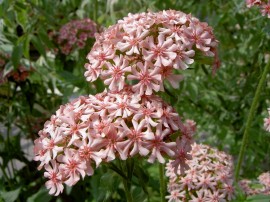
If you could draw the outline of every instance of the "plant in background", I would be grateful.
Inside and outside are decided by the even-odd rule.
[[[231,156],[223,152],[217,150],[208,146],[194,143],[191,150],[190,154],[192,158],[187,161],[187,166],[188,165],[190,169],[186,170],[182,176],[179,169],[175,173],[175,168],[172,162],[167,163],[166,170],[166,174],[169,178],[168,191],[170,195],[166,197],[171,202],[178,202],[182,201],[199,202],[217,201],[219,202],[232,200],[234,196],[233,179],[233,164]]]
[[[53,32],[48,33],[51,38],[55,38],[55,40],[58,45],[61,52],[66,55],[70,54],[73,51],[77,49],[83,49],[87,45],[87,41],[89,41],[89,39],[93,39],[96,32],[97,33],[98,32],[98,28],[95,22],[88,18],[84,18],[86,19],[77,20],[73,20],[62,26],[58,32],[53,31]]]

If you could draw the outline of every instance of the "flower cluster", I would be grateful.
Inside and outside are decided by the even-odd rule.
[[[240,181],[239,184],[241,188],[242,188],[246,195],[254,195],[259,194],[270,195],[270,172],[264,172],[266,173],[262,173],[258,178],[258,181],[253,181],[245,179]]]
[[[266,131],[270,132],[270,108],[268,108],[268,112],[269,116],[268,118],[264,118],[264,127]]]
[[[57,195],[62,192],[64,183],[69,186],[73,185],[86,175],[92,175],[94,171],[93,165],[97,166],[102,162],[109,162],[117,158],[125,160],[136,155],[147,157],[150,163],[157,161],[161,163],[165,163],[165,156],[175,159],[174,163],[176,167],[181,167],[185,166],[185,159],[188,158],[186,154],[191,149],[192,137],[195,130],[195,123],[191,121],[182,124],[181,119],[172,107],[163,102],[162,99],[154,95],[139,97],[133,94],[131,87],[125,87],[122,91],[116,92],[104,92],[94,96],[80,97],[72,102],[60,107],[52,117],[44,124],[44,129],[39,132],[39,137],[35,142],[35,160],[40,162],[39,170],[44,167],[46,171],[44,176],[49,179],[46,183],[46,187],[51,191],[48,193]]]
[[[175,174],[175,169],[172,161],[168,162],[166,168],[166,174],[169,178],[168,191],[171,194],[165,198],[169,198],[169,202],[178,202],[182,201],[197,202],[199,201],[204,202],[209,202],[216,201],[221,202],[230,201],[233,197],[234,193],[233,182],[233,165],[231,156],[217,150],[208,146],[194,143],[192,145],[192,149],[190,153],[192,159],[188,160],[187,163],[190,169],[186,170],[184,174],[180,176],[180,170]]]
[[[261,12],[263,16],[268,16],[266,17],[270,18],[270,1],[268,0],[246,0],[246,5],[249,9],[250,8],[254,6],[259,7]]]
[[[85,64],[86,71],[85,76],[88,82],[94,81],[98,78],[101,78],[110,90],[117,91],[122,90],[125,84],[133,84],[132,89],[135,94],[144,95],[142,94],[150,95],[155,92],[164,90],[164,80],[167,80],[176,89],[184,76],[178,74],[174,74],[174,70],[185,70],[193,63],[195,54],[201,55],[214,58],[214,64],[216,69],[219,64],[217,53],[217,48],[218,42],[215,38],[212,28],[206,23],[201,22],[196,18],[179,11],[169,10],[156,13],[150,12],[138,14],[130,14],[115,25],[111,26],[101,34],[96,34],[96,41],[87,58],[90,62]]]
[[[32,71],[28,69],[23,65],[21,63],[18,68],[16,70],[12,70],[8,72],[4,72],[5,66],[9,61],[10,63],[10,56],[9,54],[1,53],[0,51],[0,84],[7,82],[7,80],[8,80],[19,83],[25,81],[29,75],[29,73]]]
[[[89,19],[83,19],[81,20],[75,20],[71,21],[63,26],[60,30],[58,34],[58,35],[57,43],[59,44],[61,52],[66,55],[67,55],[72,52],[75,48],[77,48],[81,49],[85,47],[86,43],[89,38],[94,38],[94,36],[97,31],[97,27],[96,23]]]

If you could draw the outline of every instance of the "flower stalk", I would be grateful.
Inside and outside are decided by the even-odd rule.
[[[128,180],[127,180],[123,178],[122,177],[123,180],[124,188],[127,202],[133,202],[133,200],[129,187],[128,182],[129,184]]]
[[[242,143],[238,159],[235,176],[236,180],[238,180],[241,166],[243,161],[244,154],[247,146],[248,141],[248,137],[252,122],[257,106],[259,100],[263,85],[265,82],[267,74],[269,70],[270,65],[270,61],[268,61],[267,65],[266,65],[259,81],[251,107],[249,112],[247,121],[244,133],[242,140]]]
[[[164,177],[164,165],[160,163],[159,164],[159,173],[160,189],[160,193],[161,199],[160,197],[161,201],[160,199],[161,202],[165,202],[165,186],[166,188]]]

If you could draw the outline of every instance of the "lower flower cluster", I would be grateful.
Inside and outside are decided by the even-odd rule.
[[[173,161],[175,167],[180,167],[183,172],[186,167],[185,162],[191,157],[186,153],[191,150],[192,136],[196,127],[193,121],[182,122],[179,116],[172,107],[163,102],[162,99],[154,95],[139,97],[134,96],[133,93],[129,87],[125,87],[125,89],[119,92],[105,92],[92,96],[82,96],[67,104],[60,107],[52,117],[44,124],[44,129],[39,132],[39,137],[35,142],[35,161],[41,161],[39,169],[45,168],[45,172],[44,176],[49,179],[46,183],[46,187],[50,189],[49,194],[59,195],[64,190],[63,183],[71,187],[87,175],[92,175],[94,172],[94,164],[97,168],[101,162],[109,162],[117,158],[125,160],[136,155],[146,157],[149,163],[157,161],[161,163],[165,163],[165,157],[170,157]]]
[[[168,191],[170,195],[166,197],[169,202],[180,202],[184,201],[195,202],[209,202],[216,201],[221,202],[230,201],[233,197],[234,190],[233,185],[233,165],[231,156],[217,150],[208,146],[194,143],[192,145],[192,149],[190,153],[192,159],[188,160],[187,165],[191,168],[188,169],[181,175],[180,171],[175,172],[175,168],[172,161],[168,162],[166,168],[166,174],[169,178]]]

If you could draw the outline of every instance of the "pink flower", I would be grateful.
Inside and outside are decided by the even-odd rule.
[[[165,159],[163,158],[162,153],[166,153],[167,155],[171,157],[175,154],[174,149],[176,145],[176,143],[174,142],[170,142],[168,143],[164,142],[164,139],[169,135],[170,131],[167,127],[165,130],[162,130],[162,123],[160,123],[156,126],[156,130],[154,134],[149,128],[145,133],[145,137],[147,141],[146,144],[147,148],[152,151],[150,156],[148,160],[148,162],[153,163],[157,158],[160,163],[165,163]]]
[[[183,198],[185,197],[185,191],[180,192],[177,190],[173,190],[172,193],[171,191],[169,196],[166,196],[166,197],[168,200],[168,202],[183,202]]]
[[[224,195],[219,193],[218,189],[217,191],[213,191],[213,194],[211,191],[207,191],[205,202],[225,202],[228,200],[225,200]]]
[[[179,128],[179,122],[180,124],[179,116],[174,110],[171,106],[169,106],[167,107],[162,109],[161,122],[162,122],[164,126],[169,128],[170,127],[174,130],[178,130]]]
[[[181,141],[181,140],[177,138],[176,140],[176,144],[175,155],[172,162],[172,166],[174,167],[175,173],[180,167],[180,173],[185,173],[183,172],[189,168],[189,167],[186,161],[191,159],[191,155],[187,153],[190,151],[190,142],[185,141]]]
[[[155,62],[154,65],[159,67],[163,65],[166,66],[167,66],[171,65],[173,60],[176,58],[176,54],[175,52],[177,48],[178,47],[174,44],[172,39],[170,38],[169,37],[166,41],[165,38],[165,36],[161,34],[161,35],[158,36],[158,44],[155,44],[152,36],[148,37],[146,42],[144,42],[143,47],[144,45],[143,54],[145,61],[152,61],[154,58]]]
[[[63,151],[63,147],[59,147],[58,144],[62,142],[63,138],[61,134],[60,136],[60,132],[59,129],[55,132],[57,133],[52,133],[50,134],[50,138],[46,137],[40,141],[42,141],[43,148],[45,152],[44,154],[45,160],[44,158],[45,163],[48,163],[51,159],[55,159],[58,153],[62,151]]]
[[[210,49],[210,45],[212,41],[212,35],[206,30],[204,28],[201,24],[197,23],[193,23],[187,28],[186,28],[184,32],[186,36],[190,42],[192,44],[196,44],[196,48],[197,48],[205,52],[209,51]]]
[[[196,191],[197,196],[193,195],[191,197],[192,200],[188,201],[191,202],[204,202],[205,200],[204,193],[205,195],[205,190],[201,189],[202,190]]]
[[[123,134],[128,137],[125,141],[119,142],[118,145],[121,149],[122,150],[120,154],[122,160],[126,160],[128,156],[132,156],[131,157],[138,153],[143,156],[146,156],[149,152],[145,145],[145,135],[144,131],[146,128],[146,120],[142,120],[139,124],[137,121],[133,120],[132,121],[132,126],[134,127],[129,128],[124,121],[121,122]]]
[[[215,177],[214,177],[209,174],[202,173],[199,177],[198,175],[198,183],[196,185],[196,189],[201,189],[199,188],[203,189],[212,188],[210,189],[215,190],[216,183],[215,181]],[[210,169],[205,170],[207,171]]]
[[[131,55],[135,53],[136,54],[140,54],[140,47],[139,45],[148,34],[149,32],[148,30],[144,30],[138,29],[128,33],[130,33],[130,35],[124,36],[123,39],[126,42],[121,42],[121,41],[117,43],[117,49],[118,49],[123,52],[126,52],[127,55]]]
[[[179,86],[179,82],[183,80],[184,78],[184,76],[182,75],[178,75],[173,73],[173,68],[169,66],[165,67],[167,66],[162,66],[160,69],[160,73],[162,77],[162,80],[167,79],[171,85],[172,86],[175,88],[178,88]],[[163,85],[161,83],[161,89],[159,90],[164,91]]]
[[[136,65],[137,68],[133,68],[132,70],[132,74],[127,76],[128,80],[136,80],[140,81],[136,84],[132,86],[132,90],[137,94],[141,96],[142,94],[151,95],[153,92],[153,90],[157,92],[158,91],[160,90],[161,75],[157,72],[159,71],[158,68],[154,68],[151,70],[150,71],[149,67],[153,67],[153,64],[148,62],[143,63],[139,62]]]
[[[261,184],[265,185],[266,187],[270,189],[270,172],[264,172],[266,173],[262,173],[258,178]]]
[[[162,112],[161,109],[158,108],[158,106],[154,107],[153,108],[153,103],[155,104],[155,102],[150,102],[146,102],[145,106],[141,106],[141,107],[134,116],[134,120],[138,121],[139,120],[146,120],[146,124],[148,125],[148,124],[152,126],[156,126],[159,124],[152,119],[157,119],[161,116]]]
[[[59,170],[59,164],[57,164],[55,160],[50,161],[51,165],[49,164],[48,163],[45,167],[46,172],[44,174],[45,177],[50,179],[45,183],[46,188],[49,189],[50,189],[49,194],[57,196],[61,193],[63,192],[64,187],[62,183],[63,183],[62,179],[62,175],[60,171]]]
[[[175,59],[175,62],[173,66],[176,69],[180,69],[184,70],[188,68],[188,65],[192,64],[194,61],[195,60],[191,58],[194,57],[195,53],[195,51],[193,50],[186,50],[187,48],[181,43],[177,43],[178,48],[177,51],[177,55]]]
[[[123,59],[122,54],[120,57],[116,56],[113,60],[114,61],[114,65],[108,62],[106,64],[108,68],[108,70],[104,72],[104,77],[109,77],[103,81],[107,85],[109,85],[109,89],[113,91],[119,91],[123,89],[125,84],[124,78],[125,78],[124,76],[126,72],[131,72],[131,68],[132,67],[128,66],[128,61]]]
[[[91,66],[91,68],[96,69],[101,69],[104,64],[105,64],[107,60],[113,59],[115,54],[113,47],[109,45],[98,46],[98,44],[96,44],[91,51],[87,56],[87,58],[90,62]],[[93,79],[92,81],[94,81]]]
[[[75,150],[71,149],[67,149],[64,151],[64,155],[62,155],[58,156],[57,160],[62,163],[59,166],[60,171],[63,172],[67,180],[65,180],[65,184],[72,186],[78,182],[80,178],[80,174],[81,175],[83,179],[85,177],[86,163],[86,162],[81,160],[78,153]]]
[[[128,95],[120,96],[116,94],[115,96],[116,100],[113,104],[112,102],[111,104],[108,108],[110,113],[114,115],[116,117],[120,117],[118,116],[125,118],[130,116],[135,113],[135,111],[139,110],[141,106],[137,97],[132,97],[131,99]]]
[[[102,152],[103,153],[105,157],[107,162],[114,160],[116,157],[116,153],[120,153],[121,151],[121,150],[118,144],[120,142],[123,140],[123,134],[122,134],[118,131],[116,127],[112,126],[114,127],[110,127],[110,129],[104,138],[102,142],[102,146],[106,147],[105,148]]]
[[[102,152],[98,152],[99,149],[101,144],[104,141],[100,138],[101,139],[97,139],[87,138],[81,141],[77,141],[75,144],[78,148],[79,158],[86,162],[86,166],[87,166],[86,170],[86,174],[89,175],[93,175],[94,171],[91,164],[91,160],[94,160],[96,164],[96,167],[98,167],[100,163],[101,163],[103,158],[105,158],[105,156]]]
[[[262,4],[261,0],[246,0],[246,5],[249,9],[250,8],[253,6],[257,5],[261,5]]]
[[[263,16],[268,16],[266,17],[270,18],[270,2],[262,4],[261,8],[261,12]]]

